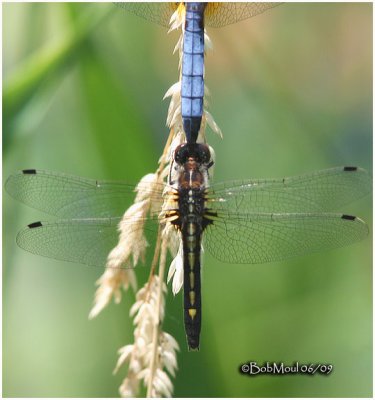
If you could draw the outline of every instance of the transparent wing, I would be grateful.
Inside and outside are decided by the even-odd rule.
[[[170,27],[169,26],[170,19],[173,13],[177,8],[180,2],[156,3],[138,3],[118,2],[114,3],[120,7],[134,14],[152,22],[159,24],[166,27]]]
[[[59,173],[37,170],[23,170],[9,177],[5,185],[7,192],[14,198],[36,209],[61,218],[120,217],[136,196],[135,186],[120,182],[98,181]],[[154,203],[161,202],[164,185],[158,184],[153,186],[141,183],[138,188],[148,195]]]
[[[368,226],[358,218],[346,215],[336,214],[250,214],[244,215],[233,213],[219,214],[213,224],[207,227],[204,237],[204,246],[214,257],[221,261],[231,263],[261,263],[284,260],[290,258],[324,250],[336,248],[348,245],[364,239],[368,234]]]
[[[218,2],[211,2],[213,3],[208,3],[205,12],[205,25],[212,27],[222,27],[254,16],[283,3],[271,2],[250,2],[240,3],[232,2],[234,3]]]
[[[307,213],[321,211],[331,211],[336,210],[340,207],[364,196],[371,191],[371,178],[367,171],[357,167],[338,167],[299,176],[281,179],[257,180],[249,180],[226,182],[213,185],[208,196],[209,200],[208,208],[215,210],[241,213],[293,213],[302,212]]]
[[[36,222],[28,226],[18,233],[16,241],[21,248],[29,252],[42,256],[59,260],[73,262],[100,267],[105,267],[108,255],[113,248],[117,245],[119,237],[118,225],[121,219],[119,218],[104,218],[100,219],[90,219],[60,220],[52,222]],[[144,228],[139,225],[130,229],[130,234],[136,230]],[[121,224],[122,226],[128,222],[122,220]]]
[[[252,17],[280,4],[276,2],[263,3],[261,2],[239,3],[226,3],[215,2],[211,3],[208,3],[205,12],[205,25],[212,27],[221,27],[230,24]],[[159,3],[134,3],[120,2],[115,4],[134,14],[152,22],[159,24],[166,27],[169,27],[170,18],[181,2]]]
[[[109,253],[116,245],[118,238],[117,226],[120,220],[113,217],[113,219],[108,219],[64,220],[52,222],[38,222],[30,225],[20,232],[17,237],[17,244],[25,250],[38,255],[64,261],[75,262],[93,266],[104,267]]]

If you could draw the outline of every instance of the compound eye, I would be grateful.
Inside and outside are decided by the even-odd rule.
[[[207,145],[202,145],[204,144],[200,145],[199,154],[200,159],[202,163],[208,163],[211,157],[209,149]]]
[[[181,165],[185,163],[186,159],[187,153],[185,146],[183,145],[184,144],[180,145],[176,148],[174,158],[175,162]]]

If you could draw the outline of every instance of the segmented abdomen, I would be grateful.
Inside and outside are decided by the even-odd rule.
[[[201,245],[201,229],[196,223],[193,218],[189,218],[182,230],[184,265],[184,319],[185,329],[189,350],[199,350],[199,341],[201,326],[201,267],[200,261]]]
[[[192,143],[196,142],[203,114],[204,80],[204,6],[202,3],[186,3],[186,15],[184,37],[182,65],[181,98],[181,111],[184,129],[187,138],[187,142]]]

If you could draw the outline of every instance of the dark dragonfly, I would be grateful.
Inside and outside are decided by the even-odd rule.
[[[223,3],[215,2],[211,3],[199,2],[149,3],[115,3],[125,9],[150,21],[169,27],[172,14],[177,11],[185,16],[183,35],[182,73],[181,84],[181,113],[185,135],[188,143],[196,143],[201,124],[203,112],[204,84],[204,29],[205,25],[212,27],[221,27],[249,18],[261,13],[270,8],[274,7],[281,3],[262,3],[258,2],[242,3]]]
[[[202,239],[206,249],[218,260],[229,263],[262,263],[282,260],[323,250],[341,247],[360,241],[368,235],[368,227],[361,219],[349,215],[330,212],[368,194],[371,186],[371,178],[365,170],[355,167],[339,167],[283,179],[229,181],[208,186],[208,172],[212,162],[208,146],[201,144],[184,144],[177,148],[172,169],[179,179],[169,185],[156,185],[148,194],[152,202],[157,204],[149,218],[161,223],[174,225],[180,233],[183,245],[184,275],[184,319],[189,349],[198,349],[201,324],[201,293],[200,289],[201,243]],[[60,218],[56,221],[32,223],[18,233],[17,242],[21,248],[36,254],[57,259],[104,267],[108,254],[118,241],[118,224],[124,211],[126,199],[134,195],[134,187],[125,183],[99,181],[39,170],[24,170],[8,177],[5,188],[11,196],[30,206]],[[162,206],[162,197],[167,186],[167,195],[173,199],[167,209]],[[121,223],[131,226],[132,220],[123,219]]]

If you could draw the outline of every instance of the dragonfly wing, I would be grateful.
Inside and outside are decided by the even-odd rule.
[[[208,3],[205,12],[205,25],[212,27],[220,27],[234,23],[257,15],[265,11],[283,3],[271,2],[264,3],[260,2],[240,3],[229,3],[211,2],[213,3]],[[116,5],[130,12],[147,20],[161,25],[166,27],[170,27],[170,20],[172,15],[178,7],[181,2],[153,3],[138,3],[116,2]]]
[[[242,213],[286,213],[331,211],[336,210],[340,207],[364,196],[371,191],[371,178],[366,170],[356,167],[338,167],[299,176],[281,179],[257,180],[248,180],[220,183],[212,186],[208,196],[210,200],[208,206],[214,210]]]
[[[118,238],[117,226],[120,220],[116,218],[108,219],[63,220],[52,222],[37,222],[29,225],[17,234],[17,244],[25,250],[35,254],[59,260],[80,263],[92,266],[105,267],[107,257],[112,248],[116,245]]]
[[[273,2],[249,2],[245,3],[231,2],[211,2],[213,3],[208,3],[205,12],[205,25],[212,27],[221,27],[252,17],[283,3]]]
[[[129,235],[138,230],[144,228],[143,223],[134,224],[131,220],[127,221],[119,218],[102,218],[100,219],[90,219],[60,220],[52,222],[36,222],[27,226],[17,236],[17,243],[22,249],[41,256],[66,261],[84,264],[92,266],[105,267],[108,255],[113,248],[117,245],[119,237],[119,231],[118,227],[120,222],[122,227],[128,224]],[[149,226],[146,230],[152,230]]]
[[[23,170],[9,177],[5,185],[7,192],[14,198],[34,208],[55,216],[62,218],[117,217],[122,215],[136,195],[135,186],[120,182],[114,182],[98,181],[59,173],[37,170]],[[154,189],[150,190],[151,185],[142,184],[140,186],[153,202],[161,201],[161,196],[163,188],[163,184],[153,184]]]
[[[336,248],[348,245],[364,239],[368,234],[368,227],[361,219],[347,215],[337,214],[251,214],[243,215],[232,213],[223,214],[218,212],[218,217],[214,218],[214,222],[207,227],[205,234],[205,248],[216,258],[221,261],[231,263],[261,263],[285,260],[292,257],[299,256],[324,250]]]
[[[167,27],[169,27],[171,17],[174,12],[178,7],[179,3],[174,2],[160,3],[161,2],[153,3],[137,3],[119,2],[114,3],[120,7],[136,15],[154,23]]]

